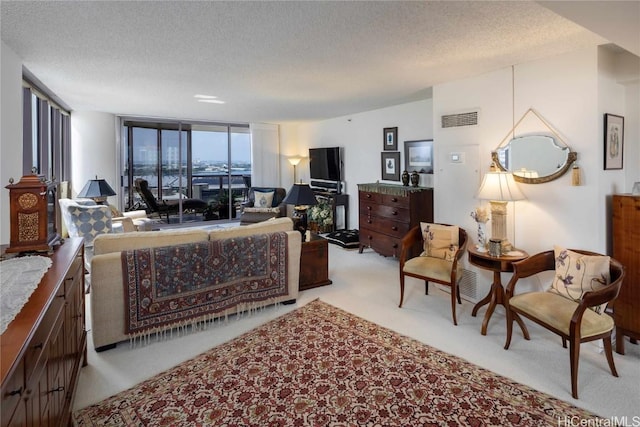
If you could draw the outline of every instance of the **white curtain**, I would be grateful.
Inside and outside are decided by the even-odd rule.
[[[280,156],[279,129],[279,125],[260,123],[251,123],[250,128],[252,143],[252,186],[271,187],[280,187]]]

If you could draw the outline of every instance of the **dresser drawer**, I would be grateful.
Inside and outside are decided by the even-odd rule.
[[[359,219],[361,227],[365,227],[372,230],[398,238],[402,238],[410,229],[410,224],[407,222],[393,220],[385,217],[365,215],[361,215]]]
[[[401,239],[387,235],[365,227],[361,227],[359,235],[360,237],[360,244],[363,246],[367,246],[384,256],[390,256],[397,257],[400,255],[401,247]]]
[[[360,191],[359,194],[359,200],[362,201],[367,201],[375,203],[381,203],[382,199],[382,195],[380,193],[370,192]]]
[[[387,206],[405,207],[409,206],[410,202],[410,197],[393,195],[384,194],[380,196],[382,199],[380,203]]]
[[[383,217],[390,218],[397,221],[403,221],[410,222],[410,212],[408,208],[373,203],[365,201],[361,201],[359,211],[360,215],[365,215]]]

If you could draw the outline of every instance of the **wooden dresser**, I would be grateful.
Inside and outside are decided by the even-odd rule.
[[[433,222],[433,188],[409,187],[395,185],[375,183],[371,184],[359,184],[359,224],[360,254],[366,246],[385,256],[399,257],[401,248],[401,239],[412,227],[417,225],[421,222]]]
[[[85,328],[83,238],[70,238],[56,248],[51,258],[53,263],[28,301],[0,337],[1,357],[1,426],[69,426],[74,395],[81,365],[86,365],[86,332]]]
[[[640,338],[640,196],[633,196],[629,194],[613,195],[612,215],[613,219],[613,251],[612,256],[623,264],[626,274],[618,297],[614,302],[614,318],[616,326],[616,351],[624,355],[624,336],[630,337],[634,342]]]

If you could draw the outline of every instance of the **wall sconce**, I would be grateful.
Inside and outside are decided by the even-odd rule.
[[[507,205],[508,202],[526,199],[524,195],[518,187],[511,173],[501,171],[497,171],[493,164],[490,171],[485,174],[481,185],[476,197],[485,200],[489,201],[491,208],[492,232],[492,239],[501,241],[502,253],[511,250],[512,246],[508,240],[506,231]]]
[[[294,170],[293,179],[294,185],[296,181],[296,167],[300,162],[303,159],[299,157],[291,157],[289,158],[288,159],[289,163],[293,166]]]
[[[107,197],[116,195],[116,193],[104,179],[98,179],[96,175],[96,179],[91,179],[87,182],[83,188],[78,194],[78,198],[89,198],[94,200],[98,204],[106,204]]]

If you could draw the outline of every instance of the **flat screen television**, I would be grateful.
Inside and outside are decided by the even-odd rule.
[[[341,181],[341,164],[340,147],[328,147],[323,148],[309,148],[310,170],[310,179],[316,179],[334,181]]]

